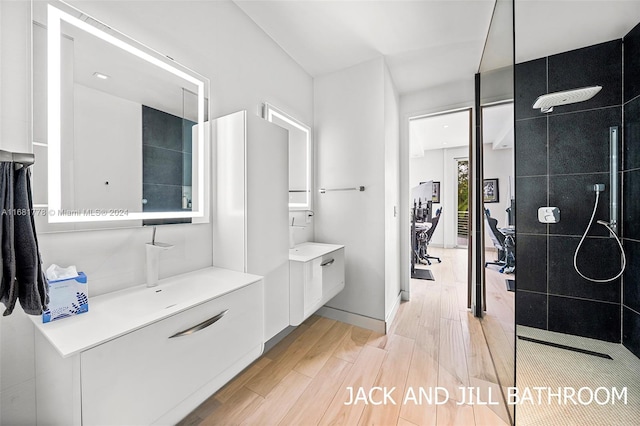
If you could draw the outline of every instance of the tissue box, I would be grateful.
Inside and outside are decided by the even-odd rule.
[[[86,312],[88,312],[88,288],[87,277],[83,272],[79,272],[78,277],[49,281],[49,292],[50,302],[47,309],[43,314],[43,323],[44,323]]]

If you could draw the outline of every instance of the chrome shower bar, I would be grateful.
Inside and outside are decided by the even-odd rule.
[[[615,232],[618,232],[617,226],[618,222],[618,198],[619,194],[618,187],[618,164],[619,150],[618,141],[619,129],[616,125],[609,128],[610,146],[610,225]]]

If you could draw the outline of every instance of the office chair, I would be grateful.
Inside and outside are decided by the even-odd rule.
[[[485,266],[486,268],[489,264],[502,266],[501,271],[507,265],[507,261],[505,241],[506,237],[497,229],[497,225],[498,221],[494,218],[491,217],[489,211],[485,209],[485,223],[489,232],[489,235],[495,247],[498,251],[498,259],[493,262],[485,262]]]
[[[438,223],[441,215],[442,210],[441,208],[436,211],[436,215],[430,220],[432,226],[428,230],[420,231],[418,234],[418,253],[419,259],[424,263],[425,261],[428,265],[432,265],[430,259],[434,259],[441,263],[441,259],[438,257],[429,255],[427,251],[427,247],[432,237]]]

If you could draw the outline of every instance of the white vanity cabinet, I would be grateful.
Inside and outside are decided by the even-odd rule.
[[[86,314],[38,326],[40,333],[36,333],[37,402],[38,424],[83,425],[124,425],[175,424],[259,356],[263,348],[263,282],[261,277],[213,268],[188,274],[190,278],[202,281],[200,285],[188,285],[189,279],[148,289],[144,287],[89,299],[90,311]],[[166,291],[169,296],[157,303],[147,301]],[[79,333],[80,343],[72,345],[67,342]],[[158,317],[158,309],[169,312]]]
[[[290,249],[289,261],[290,265],[290,324],[294,326],[298,325],[343,290],[345,284],[344,251],[344,246],[340,245],[313,243],[303,243]]]

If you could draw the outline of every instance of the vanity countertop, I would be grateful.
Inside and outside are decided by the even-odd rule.
[[[342,245],[328,244],[322,243],[310,242],[306,242],[297,245],[290,249],[289,250],[289,261],[307,262],[331,252],[345,247]]]
[[[160,280],[157,287],[148,288],[145,284],[89,298],[89,312],[76,316],[42,324],[42,316],[30,316],[36,327],[64,358],[91,348],[208,301],[246,286],[260,280],[261,276],[247,274],[219,268],[211,267]]]

